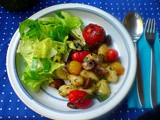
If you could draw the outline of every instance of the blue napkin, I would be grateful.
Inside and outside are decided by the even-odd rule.
[[[144,96],[145,102],[143,107],[146,108],[152,108],[151,101],[151,96],[150,89],[151,85],[150,76],[150,70],[151,60],[150,62],[151,51],[149,46],[147,42],[144,34],[143,34],[138,42],[137,47],[138,45],[138,49],[140,60],[140,65],[142,73],[143,85]],[[160,43],[158,33],[156,33],[156,38],[154,46],[155,65],[156,69],[157,88],[157,100],[160,105],[160,76],[158,72],[159,69],[160,71]],[[140,108],[142,107],[140,103],[140,101],[138,97],[138,90],[136,84],[137,84],[136,77],[135,80],[130,92],[129,93],[127,97],[128,97],[128,107],[131,108]]]

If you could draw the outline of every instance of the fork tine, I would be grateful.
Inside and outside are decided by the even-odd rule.
[[[153,27],[152,25],[153,29],[153,33],[155,33],[156,29],[155,25],[156,27],[155,19],[152,19],[152,23]]]
[[[155,19],[153,19],[152,18],[151,23],[150,33],[155,33]]]
[[[145,29],[148,34],[150,31],[151,19],[147,19]]]
[[[149,19],[147,19],[145,27],[145,32],[148,32],[148,27]]]
[[[155,25],[156,27],[155,20],[156,19],[147,19],[145,29],[147,33],[155,33],[156,29],[156,28]]]

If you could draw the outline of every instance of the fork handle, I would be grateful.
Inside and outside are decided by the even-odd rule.
[[[156,80],[155,67],[154,56],[154,52],[152,47],[151,52],[151,70],[150,68],[151,72],[151,75],[150,73],[151,77],[150,75],[151,79],[151,95],[152,105],[153,109],[157,104],[157,95],[156,84]]]

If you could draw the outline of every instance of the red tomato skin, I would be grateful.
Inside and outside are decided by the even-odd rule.
[[[89,108],[92,104],[92,99],[90,97],[86,97],[89,96],[87,92],[79,90],[74,90],[70,92],[68,96],[68,98],[69,102],[70,102],[76,106],[78,108],[84,109]]]
[[[90,24],[86,26],[83,31],[83,36],[85,40],[88,45],[93,46],[97,43],[99,42],[103,42],[103,41],[105,38],[105,33],[104,29],[100,26],[99,26],[96,24]]]
[[[72,56],[72,60],[80,62],[83,62],[84,58],[89,54],[91,54],[91,52],[89,51],[82,51],[78,52],[73,52],[71,58]]]
[[[113,49],[110,48],[106,53],[106,57],[107,61],[114,61],[118,59],[118,54],[117,50]]]

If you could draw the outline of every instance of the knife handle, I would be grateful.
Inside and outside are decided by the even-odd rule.
[[[153,109],[157,104],[157,92],[156,88],[157,90],[156,85],[156,80],[155,67],[154,57],[154,53],[153,49],[155,48],[152,48],[151,51],[151,66],[150,70],[151,70],[150,76],[151,84],[151,95],[152,101],[151,99],[152,102],[151,104],[152,106]]]
[[[144,107],[145,106],[144,95],[143,83],[142,76],[141,68],[140,64],[140,60],[139,53],[137,49],[137,45],[135,42],[135,46],[137,61],[137,66],[136,77],[137,83],[136,81],[137,85],[138,97],[140,105],[142,106],[140,107]]]

